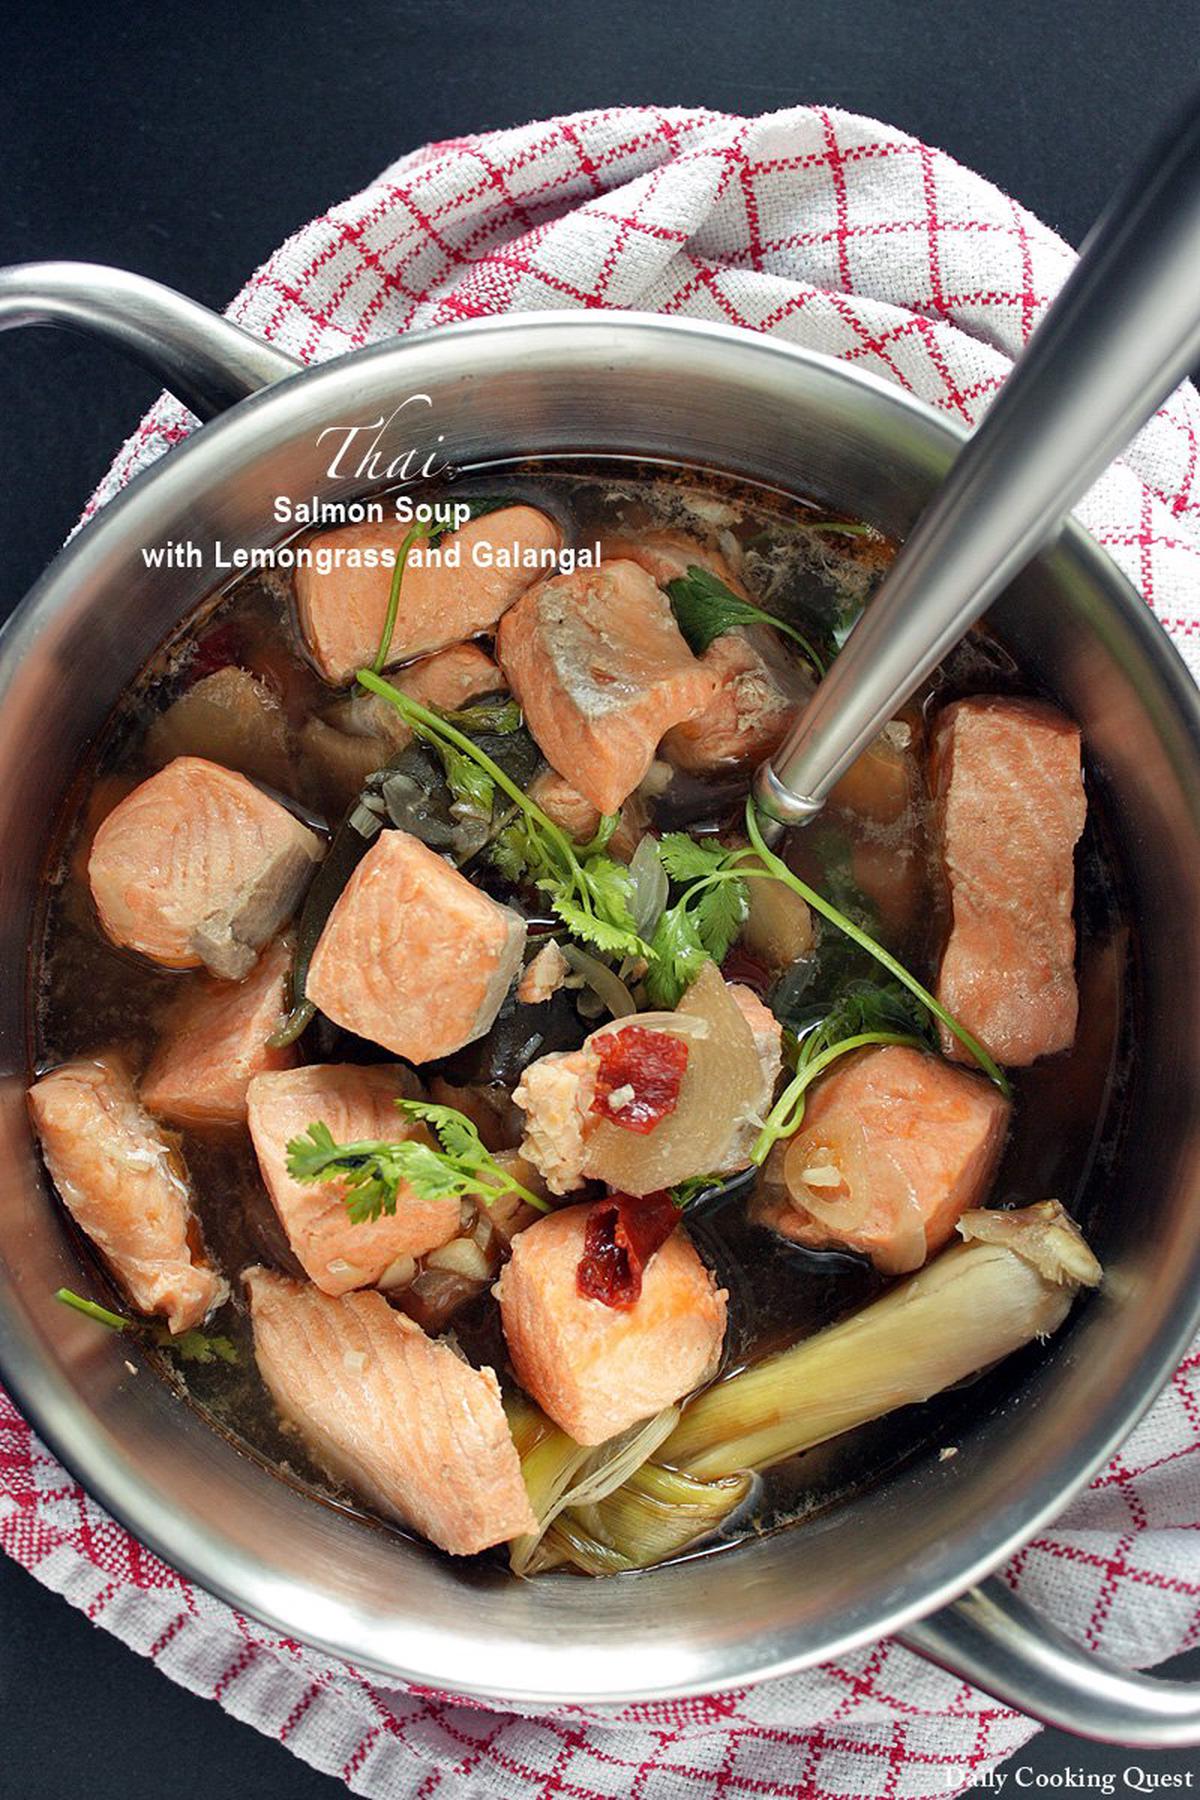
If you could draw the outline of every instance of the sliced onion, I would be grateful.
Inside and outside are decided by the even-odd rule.
[[[456,1237],[444,1245],[430,1252],[425,1259],[425,1267],[458,1275],[470,1280],[483,1281],[488,1279],[492,1272],[491,1262],[473,1237]]]
[[[561,945],[562,954],[573,971],[583,979],[615,1019],[627,1018],[638,1010],[627,986],[609,966],[574,944],[568,942]]]
[[[630,906],[638,936],[646,943],[650,940],[667,905],[669,889],[668,878],[658,851],[657,840],[650,833],[642,836],[628,866],[635,885]]]

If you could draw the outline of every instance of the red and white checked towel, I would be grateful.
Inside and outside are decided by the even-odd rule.
[[[401,159],[362,192],[300,230],[257,272],[230,309],[233,319],[310,361],[397,333],[507,311],[570,307],[631,307],[733,323],[856,362],[969,423],[977,420],[1074,260],[1070,249],[1016,203],[942,153],[870,120],[813,107],[752,119],[677,109],[611,109],[433,145]],[[794,1678],[705,1699],[613,1709],[565,1708],[537,1717],[386,1686],[271,1633],[199,1591],[148,1553],[83,1495],[0,1394],[0,1541],[13,1557],[172,1676],[365,1794],[395,1800],[569,1797],[573,1800],[749,1800],[749,1796],[932,1796],[958,1793],[1033,1734],[1032,1724],[887,1642]],[[1200,1343],[1149,1417],[1088,1494],[1016,1559],[1007,1573],[1023,1595],[1080,1640],[1128,1664],[1146,1665],[1200,1640]],[[1179,390],[1079,508],[1083,521],[1132,578],[1200,676],[1200,501],[1196,473],[1200,402],[1188,386]],[[164,398],[125,447],[87,509],[91,513],[195,423]]]

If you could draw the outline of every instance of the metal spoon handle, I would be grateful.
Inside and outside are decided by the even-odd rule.
[[[774,758],[757,772],[756,796],[765,813],[784,824],[801,823],[817,812],[834,783],[971,625],[1060,526],[1067,512],[1200,358],[1200,103],[1193,103],[1111,202],[1085,243],[1080,260],[990,409],[903,547],[867,611]]]

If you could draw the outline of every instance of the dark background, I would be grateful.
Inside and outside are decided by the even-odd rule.
[[[146,273],[220,308],[285,235],[422,141],[613,103],[655,101],[754,113],[814,100],[877,115],[943,147],[1002,186],[1077,244],[1148,136],[1197,82],[1196,7],[1172,0],[910,0],[559,0],[543,7],[514,0],[358,0],[255,4],[255,0],[123,7],[55,1],[10,11],[0,83],[0,263],[59,256],[119,264]],[[184,1693],[0,1557],[0,1795],[43,1800],[135,1790],[151,1771],[175,1800],[255,1793],[256,1800],[301,1800],[346,1792],[221,1711]],[[63,540],[119,443],[154,397],[156,384],[102,348],[54,332],[27,332],[0,345],[0,617],[7,614]],[[1045,1769],[1122,1769],[1131,1757],[1046,1734],[1016,1760]],[[1200,1769],[1195,1755],[1134,1759],[1172,1772]]]

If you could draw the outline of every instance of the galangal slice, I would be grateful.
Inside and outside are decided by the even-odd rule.
[[[472,1368],[446,1344],[433,1341],[375,1292],[333,1297],[257,1266],[245,1272],[258,1367],[281,1415],[299,1431],[319,1464],[380,1512],[416,1530],[453,1555],[470,1555],[536,1528],[493,1370]]]
[[[756,1220],[797,1243],[816,1248],[844,1248],[866,1254],[884,1274],[899,1274],[918,1268],[950,1239],[963,1212],[983,1203],[1002,1151],[1011,1106],[995,1086],[932,1055],[903,1045],[866,1049],[842,1060],[812,1087],[801,1128],[773,1151],[766,1168],[766,1183],[751,1207]]]
[[[287,1171],[287,1145],[318,1121],[327,1124],[337,1142],[399,1141],[424,1132],[394,1104],[401,1098],[416,1098],[421,1088],[412,1072],[401,1066],[365,1066],[324,1064],[258,1075],[248,1086],[248,1123],[264,1182],[298,1261],[314,1284],[330,1296],[379,1283],[396,1262],[417,1257],[448,1242],[459,1231],[460,1209],[458,1198],[420,1199],[404,1184],[399,1187],[395,1214],[353,1224],[344,1205],[345,1189],[340,1183],[298,1182]]]
[[[934,739],[934,792],[943,858],[951,895],[952,924],[939,975],[938,998],[1004,1065],[1022,1066],[1073,1045],[1079,1003],[1075,975],[1074,850],[1086,820],[1079,728],[1057,710],[1039,701],[985,696],[952,704],[938,719]],[[963,1060],[970,1054],[950,1034],[943,1034],[946,1053]]]
[[[645,569],[632,562],[619,560],[544,581],[524,595],[502,620],[496,651],[503,671],[524,710],[529,729],[551,765],[603,814],[614,814],[647,773],[659,741],[673,727],[700,712],[715,692],[718,678],[692,655],[676,624],[666,596]]]
[[[87,869],[101,925],[112,941],[167,966],[185,968],[205,964],[215,976],[236,980],[249,973],[262,949],[291,915],[323,850],[319,838],[243,776],[197,756],[182,756],[142,783],[105,818],[95,835]]]
[[[240,1125],[246,1122],[248,1084],[259,1073],[293,1068],[298,1056],[294,1048],[274,1049],[267,1041],[287,1010],[286,996],[291,950],[285,938],[271,944],[242,982],[232,983],[205,975],[186,978],[185,990],[168,1014],[153,1057],[140,1085],[141,1099],[151,1114],[191,1129]]]
[[[62,1064],[38,1080],[28,1092],[31,1110],[50,1175],[72,1217],[98,1250],[139,1312],[164,1316],[173,1334],[195,1327],[228,1296],[228,1284],[204,1259],[186,1169],[179,1155],[140,1104],[128,1070],[119,1057],[107,1054]]]
[[[491,899],[417,838],[390,828],[380,834],[358,866],[333,909],[313,953],[306,985],[307,997],[334,1022],[412,1062],[422,1063],[448,1054],[488,1032],[521,965],[526,933],[525,922],[515,911]]]
[[[399,611],[386,662],[399,663],[492,630],[501,616],[556,556],[563,540],[558,524],[546,514],[529,506],[512,506],[489,512],[441,538],[432,549],[418,540],[410,554],[403,574]],[[385,624],[393,574],[392,567],[352,568],[343,560],[324,573],[310,566],[297,570],[295,585],[301,627],[312,658],[328,681],[343,686],[376,657]],[[410,528],[400,523],[364,524],[338,528],[312,538],[312,549],[339,553],[389,550],[397,555]],[[486,555],[487,567],[476,560]]]
[[[497,1287],[505,1337],[518,1381],[560,1428],[582,1445],[597,1445],[682,1398],[707,1378],[718,1362],[724,1339],[727,1300],[682,1230],[677,1228],[645,1264],[640,1295],[631,1306],[617,1307],[580,1293],[577,1279],[592,1205],[571,1206],[540,1219],[517,1236]]]
[[[522,1150],[556,1194],[570,1192],[592,1178],[626,1194],[642,1196],[694,1176],[725,1174],[743,1168],[770,1104],[781,1065],[781,1032],[778,1022],[745,986],[725,983],[714,963],[707,962],[673,1012],[653,1012],[611,1021],[591,1034],[579,1051],[550,1054],[528,1064],[512,1097],[525,1116]],[[619,1071],[624,1058],[632,1072],[617,1090],[628,1106],[639,1107],[642,1082],[655,1078],[656,1048],[664,1063],[683,1062],[675,1095],[656,1123],[630,1126],[621,1119],[623,1107],[596,1103],[602,1060]]]

